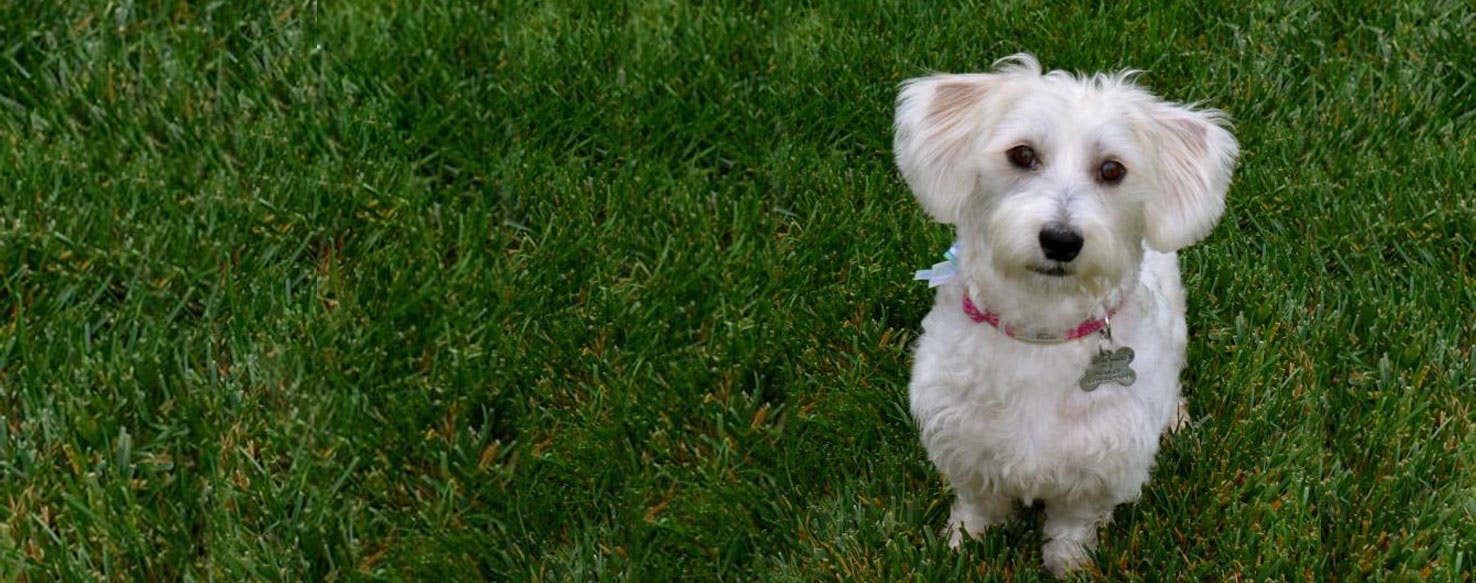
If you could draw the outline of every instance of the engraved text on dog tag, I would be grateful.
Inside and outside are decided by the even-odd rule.
[[[1125,386],[1131,386],[1136,381],[1136,372],[1129,366],[1135,355],[1131,347],[1123,346],[1115,350],[1100,349],[1090,363],[1079,383],[1082,389],[1089,392],[1094,390],[1104,383],[1112,382]]]

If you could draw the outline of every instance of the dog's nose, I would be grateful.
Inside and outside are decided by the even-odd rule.
[[[1084,239],[1078,232],[1064,226],[1052,224],[1042,229],[1039,235],[1039,243],[1047,259],[1062,262],[1070,262],[1077,256],[1083,245]]]

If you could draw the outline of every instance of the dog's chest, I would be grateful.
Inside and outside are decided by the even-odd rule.
[[[971,362],[974,368],[968,376],[974,380],[963,406],[978,406],[979,422],[1011,427],[1024,437],[1023,443],[1051,450],[1045,453],[1064,455],[1083,450],[1081,444],[1095,440],[1112,440],[1114,434],[1123,430],[1124,415],[1132,413],[1139,400],[1132,392],[1138,383],[1125,386],[1115,382],[1103,383],[1089,391],[1082,388],[1082,379],[1090,375],[1093,358],[1098,352],[1097,341],[1090,340],[1044,349],[1031,346],[1009,345],[998,346]]]
[[[1108,382],[1091,391],[1084,391],[1079,384],[1099,346],[1095,339],[1045,347],[969,334],[955,339],[954,349],[933,353],[939,360],[918,365],[913,384],[913,407],[930,453],[946,452],[949,459],[935,458],[940,464],[957,464],[956,471],[991,473],[1000,484],[1021,481],[1011,489],[1024,494],[1050,492],[1050,483],[1075,483],[1090,475],[1113,474],[1143,465],[1156,449],[1158,408],[1163,377],[1150,371],[1128,386]],[[940,372],[953,382],[941,382]]]

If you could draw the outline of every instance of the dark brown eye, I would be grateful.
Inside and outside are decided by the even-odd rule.
[[[1121,163],[1114,160],[1109,160],[1102,163],[1099,169],[1099,176],[1102,181],[1111,184],[1119,183],[1127,174],[1127,169]]]
[[[1021,145],[1012,148],[1007,151],[1007,156],[1010,162],[1015,166],[1024,169],[1032,169],[1036,167],[1038,163],[1035,153],[1029,146]]]

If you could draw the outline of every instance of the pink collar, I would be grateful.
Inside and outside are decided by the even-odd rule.
[[[1102,318],[1088,319],[1068,330],[1063,331],[1026,328],[1020,328],[1004,322],[998,314],[986,308],[981,310],[964,292],[962,304],[965,313],[972,321],[989,324],[1010,338],[1031,343],[1057,343],[1075,340],[1086,337],[1107,327],[1109,319],[1121,308],[1125,295],[1115,293],[1117,301],[1106,310],[1106,316]]]

